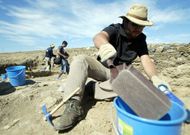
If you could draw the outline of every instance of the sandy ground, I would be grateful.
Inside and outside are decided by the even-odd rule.
[[[57,90],[67,77],[65,74],[60,81],[56,79],[59,69],[60,68],[56,66],[53,70],[53,74],[40,75],[39,69],[44,65],[38,63],[38,67],[36,67],[34,71],[33,76],[28,76],[26,81],[26,85],[22,86],[15,87],[11,86],[8,80],[0,83],[0,134],[3,135],[55,135],[59,134],[72,135],[114,135],[115,133],[112,123],[115,109],[113,105],[113,101],[98,101],[91,98],[86,98],[85,109],[86,115],[85,119],[80,122],[72,129],[67,132],[61,133],[56,131],[43,119],[43,115],[41,112],[41,106],[45,103],[48,109],[48,110],[52,110],[56,105],[62,101],[63,94]],[[172,88],[174,93],[183,100],[187,107],[190,108],[190,53],[189,46],[185,47],[186,48],[176,46],[171,48],[170,45],[168,50],[163,50],[166,48],[160,47],[156,49],[158,50],[151,49],[151,56],[154,60],[161,74],[162,78],[166,80],[170,84]],[[13,57],[14,61],[21,57],[22,61],[26,55],[31,56],[39,56],[39,62],[43,56],[42,52],[38,52],[34,53],[26,52],[28,53],[21,53],[15,54],[20,57]],[[182,124],[182,135],[190,135],[190,125],[186,124]],[[0,54],[2,63],[8,61],[10,65],[12,62],[5,57],[10,54]],[[70,51],[70,54],[77,55],[85,50]],[[56,112],[55,116],[59,116],[63,112],[64,106]],[[140,70],[142,70],[138,60],[135,62],[135,66]],[[91,55],[94,50],[90,50],[86,49],[86,54]],[[88,89],[90,92],[91,88]],[[19,62],[20,60],[16,61]]]

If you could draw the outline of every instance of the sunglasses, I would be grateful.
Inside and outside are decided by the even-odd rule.
[[[130,22],[133,27],[138,28],[144,28],[146,26],[139,25],[132,22]]]

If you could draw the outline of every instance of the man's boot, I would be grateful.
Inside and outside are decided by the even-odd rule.
[[[76,122],[78,122],[84,118],[84,111],[78,100],[74,99],[71,99],[67,101],[65,105],[66,105],[63,115],[62,114],[59,118],[55,119],[54,126],[56,130],[60,130],[61,131],[69,129],[73,127],[78,123]]]

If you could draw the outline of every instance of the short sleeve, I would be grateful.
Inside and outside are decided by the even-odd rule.
[[[109,36],[109,42],[114,46],[116,46],[117,39],[118,37],[118,33],[120,26],[119,24],[112,24],[102,30],[103,31],[107,32]]]
[[[102,30],[103,31],[107,32],[109,36],[111,39],[115,37],[116,37],[117,33],[118,33],[119,25],[117,24],[112,24]]]
[[[146,36],[143,34],[138,40],[136,44],[137,44],[138,48],[137,46],[138,50],[137,48],[137,54],[140,58],[142,55],[148,55],[149,54],[148,51],[146,40]]]
[[[58,48],[59,52],[60,51],[62,47],[60,45]]]
[[[112,24],[107,27],[102,30],[106,32],[110,35],[113,35],[116,31],[116,29],[114,25],[115,24]]]

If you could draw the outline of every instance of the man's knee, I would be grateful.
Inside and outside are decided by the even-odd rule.
[[[89,56],[81,55],[77,55],[79,56],[74,56],[73,61],[74,62],[76,62],[83,63],[87,61],[87,57]]]

